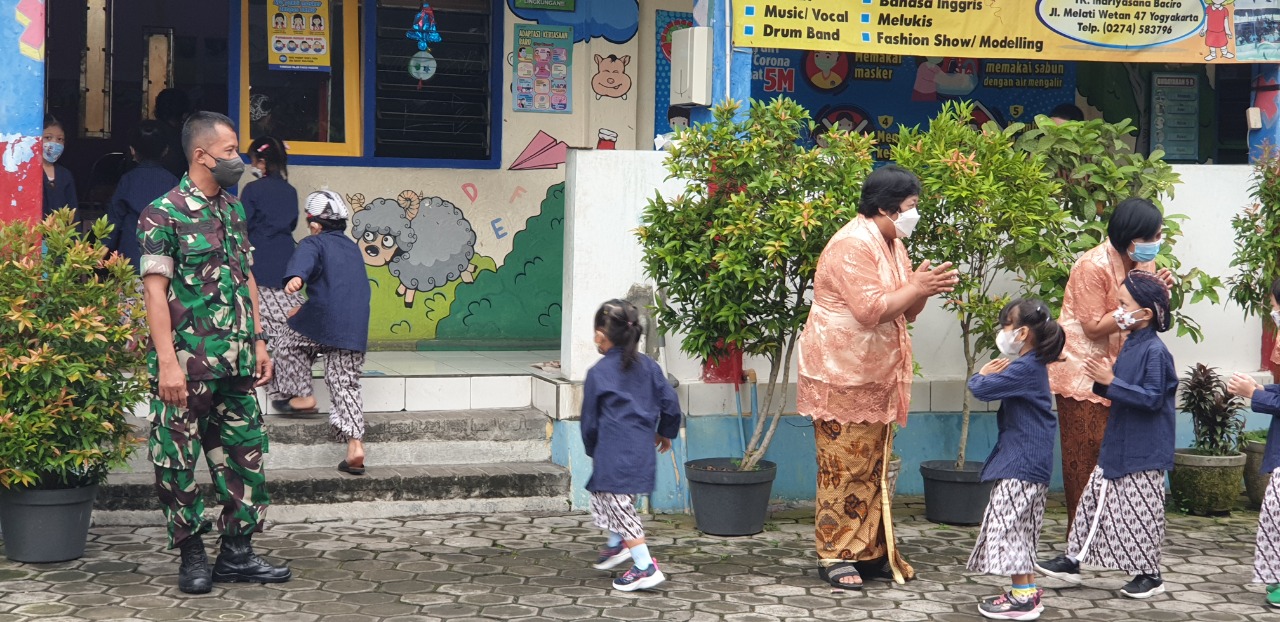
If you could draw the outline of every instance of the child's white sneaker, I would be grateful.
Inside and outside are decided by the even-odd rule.
[[[598,570],[608,570],[613,568],[626,561],[631,559],[630,551],[624,545],[620,544],[614,547],[607,546],[602,549],[596,562],[592,567]]]
[[[648,569],[642,570],[634,566],[613,582],[614,589],[627,592],[652,589],[665,581],[665,577],[658,567],[655,560]]]

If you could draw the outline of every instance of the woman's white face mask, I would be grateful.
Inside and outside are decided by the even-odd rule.
[[[897,219],[893,221],[898,238],[910,238],[920,219],[919,213],[917,209],[913,207],[912,208],[899,213]]]

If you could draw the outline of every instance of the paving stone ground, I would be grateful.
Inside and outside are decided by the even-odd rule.
[[[585,514],[455,516],[274,525],[255,541],[260,553],[290,562],[296,578],[287,584],[268,586],[220,585],[210,594],[192,598],[176,589],[177,555],[164,549],[163,528],[95,527],[84,559],[60,564],[26,565],[0,560],[0,622],[23,620],[186,620],[339,621],[647,620],[753,622],[814,620],[975,621],[978,598],[998,592],[1008,579],[970,574],[963,569],[978,530],[927,523],[918,499],[900,499],[896,523],[904,550],[920,577],[904,586],[873,581],[863,593],[834,591],[817,580],[812,549],[812,509],[775,512],[765,532],[749,538],[712,538],[695,531],[689,516],[657,516],[648,521],[650,546],[670,580],[653,593],[623,594],[610,590],[610,574],[589,568],[603,539]],[[1045,619],[1180,621],[1197,620],[1224,622],[1280,619],[1263,605],[1263,587],[1249,584],[1257,514],[1239,511],[1229,518],[1195,518],[1171,514],[1164,560],[1168,593],[1143,602],[1121,598],[1117,590],[1128,578],[1117,572],[1086,572],[1086,586],[1066,589],[1051,578],[1040,583],[1047,591]],[[1063,546],[1066,514],[1058,503],[1048,512],[1042,548],[1046,554]]]

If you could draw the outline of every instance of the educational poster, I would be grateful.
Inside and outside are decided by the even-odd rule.
[[[571,76],[574,35],[572,26],[545,26],[534,24],[517,24],[514,31],[516,56],[515,61],[513,109],[517,112],[534,112],[567,114],[571,112]]]
[[[273,70],[330,72],[331,68],[330,51],[330,25],[329,0],[274,0],[266,5],[270,51],[269,57],[269,68]]]
[[[1151,148],[1166,151],[1166,160],[1176,162],[1196,162],[1199,158],[1199,98],[1200,84],[1197,74],[1173,73],[1153,73],[1151,77]]]
[[[753,98],[770,99],[782,94],[792,98],[809,110],[816,124],[810,138],[815,144],[824,145],[824,133],[835,128],[872,134],[876,139],[876,158],[882,161],[888,160],[900,126],[924,125],[940,111],[943,101],[955,99],[975,102],[974,123],[979,126],[991,120],[1003,127],[1015,122],[1032,123],[1036,115],[1049,113],[1056,105],[1076,102],[1076,68],[1074,63],[1045,60],[970,59],[953,57],[924,57],[820,51],[757,49],[753,52],[752,93]]]
[[[658,137],[689,126],[690,111],[687,107],[670,107],[671,53],[672,34],[676,31],[693,26],[693,15],[688,13],[660,10],[656,12],[656,79],[654,95],[655,107],[654,134]]]
[[[853,2],[848,0],[743,0],[734,3],[734,46],[945,57],[1028,58],[1059,60],[1163,63],[1245,62],[1276,59],[1277,34],[1275,25],[1280,16],[1280,6],[1273,0],[868,0]]]

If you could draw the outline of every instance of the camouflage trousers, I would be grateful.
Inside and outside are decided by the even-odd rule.
[[[268,444],[251,376],[188,382],[188,401],[186,409],[165,404],[153,395],[150,406],[149,454],[156,470],[156,488],[168,525],[169,548],[175,548],[188,538],[209,532],[213,526],[203,517],[204,501],[195,480],[195,468],[202,450],[208,465],[217,499],[223,507],[217,521],[217,530],[226,535],[247,535],[262,530],[269,499],[262,462]]]

